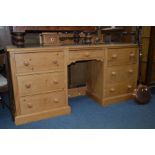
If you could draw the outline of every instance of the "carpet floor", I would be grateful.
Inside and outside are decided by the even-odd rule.
[[[149,104],[141,105],[136,104],[133,100],[130,100],[116,104],[110,106],[104,107],[98,104],[93,100],[87,96],[82,96],[70,99],[69,101],[70,107],[71,105],[72,110],[71,114],[43,120],[35,122],[22,125],[16,126],[14,122],[12,121],[10,113],[7,108],[2,109],[1,107],[0,110],[0,128],[3,129],[142,129],[155,128],[155,96],[153,93],[151,100]]]

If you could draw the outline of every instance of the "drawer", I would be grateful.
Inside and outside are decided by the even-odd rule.
[[[38,112],[44,111],[59,107],[64,106],[68,103],[66,103],[66,99],[65,92],[63,91],[58,91],[60,92],[55,92],[51,93],[43,94],[31,96],[23,97],[20,98],[20,102],[21,114],[28,114]]]
[[[20,96],[31,95],[41,93],[49,92],[54,90],[63,89],[65,86],[65,79],[64,72],[58,72],[54,73],[38,74],[33,75],[19,76],[17,78],[18,82],[19,94]]]
[[[102,59],[104,58],[104,50],[100,50],[102,49],[98,50],[86,50],[74,51],[70,51],[69,54],[69,61],[74,62],[74,61],[87,60],[93,59],[97,58]]]
[[[59,45],[59,38],[58,33],[50,32],[46,33],[48,32],[43,32],[45,33],[40,34],[40,44],[45,45]]]
[[[129,83],[122,83],[118,84],[108,85],[105,89],[105,97],[111,97],[119,95],[128,93],[132,93],[133,91],[136,87],[136,82],[131,82]]]
[[[138,59],[138,49],[136,48],[129,48],[123,49],[125,48],[121,48],[119,49],[110,49],[106,52],[109,52],[107,53],[108,57],[107,64],[108,62],[108,66],[114,66],[121,65],[132,64],[137,63]]]
[[[106,73],[106,79],[107,83],[113,84],[111,83],[116,83],[124,81],[128,82],[132,81],[136,81],[137,79],[138,71],[137,64],[135,65],[120,66],[114,67],[108,67]]]
[[[54,70],[63,69],[64,67],[64,53],[62,52],[41,52],[39,53],[31,53],[15,54],[15,58],[17,73],[27,73],[34,72],[45,71]]]

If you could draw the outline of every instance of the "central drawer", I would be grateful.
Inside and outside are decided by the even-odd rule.
[[[20,96],[33,95],[35,94],[48,92],[65,88],[65,79],[64,72],[58,72],[54,73],[38,74],[33,75],[17,76],[18,86],[19,90],[19,94]]]
[[[36,53],[25,53],[15,54],[15,58],[16,66],[17,73],[30,73],[42,71],[56,70],[60,69],[64,69],[64,53],[62,52],[38,52]]]
[[[102,49],[98,50],[85,50],[73,51],[69,51],[69,60],[74,61],[87,60],[99,58],[103,59],[104,57],[104,50],[100,50]]]
[[[65,93],[64,91],[59,91],[57,92],[50,93],[44,94],[36,95],[24,97],[21,97],[20,100],[21,114],[29,114],[37,112],[39,112],[47,110],[51,110],[53,108],[65,106],[67,105],[66,100],[67,102],[66,98]]]

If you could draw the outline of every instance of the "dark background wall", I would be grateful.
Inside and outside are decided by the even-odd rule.
[[[8,46],[6,45],[11,45],[12,44],[11,41],[11,36],[10,31],[8,26],[0,26],[0,47],[3,47],[1,48]]]

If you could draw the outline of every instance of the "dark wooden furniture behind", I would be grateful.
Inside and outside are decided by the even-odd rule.
[[[62,30],[66,31],[70,31],[77,30],[84,31],[88,30],[89,31],[93,31],[95,27],[96,26],[13,26],[13,32],[18,32],[33,31],[57,31],[55,30],[59,31],[63,31]]]
[[[23,47],[24,45],[24,36],[26,32],[49,32],[58,31],[56,32],[61,31],[93,31],[97,28],[94,26],[12,26],[14,27],[10,27],[12,34],[12,38],[13,44],[17,46],[18,47]]]
[[[155,28],[153,25],[151,28],[150,42],[149,45],[148,60],[147,66],[146,79],[146,83],[149,85],[155,85]]]

